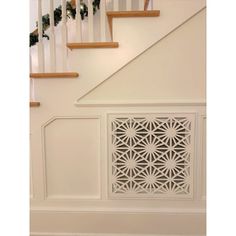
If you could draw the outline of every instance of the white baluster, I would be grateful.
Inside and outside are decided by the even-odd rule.
[[[89,36],[89,42],[93,42],[94,40],[94,36],[93,21],[93,9],[92,0],[88,0],[88,24],[89,30],[88,28]]]
[[[34,79],[31,78],[30,81],[30,101],[35,101],[35,92],[34,83]]]
[[[30,64],[29,68],[31,74],[32,72],[32,59],[31,52],[31,48],[29,48],[29,66]]]
[[[51,72],[55,72],[56,70],[56,56],[55,39],[54,22],[54,0],[50,0],[50,68]]]
[[[154,7],[153,8],[154,3],[153,5],[153,0],[151,0],[151,6],[150,7],[152,11]]]
[[[63,71],[66,71],[67,69],[67,45],[66,47],[67,41],[67,28],[66,24],[67,20],[66,1],[67,0],[62,0],[62,67]]]
[[[138,10],[143,11],[144,7],[144,1],[142,0],[138,0]]]
[[[79,42],[83,41],[82,40],[81,26],[81,22],[80,7],[80,0],[76,0],[76,40]]]
[[[30,80],[30,101],[35,101],[35,97],[34,86],[34,80],[32,77]],[[32,63],[31,48],[29,51],[29,57],[30,69],[30,73],[32,73]]]
[[[129,11],[131,10],[132,6],[132,0],[126,0],[126,10]]]
[[[44,51],[43,40],[42,33],[43,35],[42,20],[42,0],[38,0],[38,42],[39,40],[38,45],[38,68],[39,72],[44,72]]]
[[[113,0],[113,11],[119,11],[119,0]]]
[[[105,15],[106,9],[106,4],[104,0],[100,1],[100,37],[102,42],[106,41],[106,19]]]
[[[156,0],[152,2],[153,8],[153,9],[158,10],[159,8],[159,6],[160,2]]]

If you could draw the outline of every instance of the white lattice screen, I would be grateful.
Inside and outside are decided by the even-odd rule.
[[[123,115],[109,115],[109,184],[109,191],[111,197],[127,198],[131,197],[139,198],[154,197],[192,197],[193,187],[193,164],[194,144],[194,114],[127,114]]]

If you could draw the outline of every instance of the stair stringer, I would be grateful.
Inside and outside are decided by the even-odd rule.
[[[187,1],[183,0],[161,0],[157,1],[154,1],[154,8],[161,10],[161,16],[152,18],[125,18],[113,19],[113,40],[119,42],[120,47],[117,49],[106,49],[92,50],[88,49],[75,51],[70,52],[69,58],[72,71],[79,71],[81,76],[77,82],[76,91],[76,100],[75,104],[79,104],[80,99],[92,90],[98,86],[137,57],[183,24],[203,9],[205,8],[205,0],[191,0]],[[109,67],[107,65],[109,61]]]

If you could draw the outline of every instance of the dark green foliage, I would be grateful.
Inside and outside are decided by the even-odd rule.
[[[50,26],[50,18],[49,14],[45,14],[47,15],[42,16],[43,34],[42,36],[47,38],[48,40],[49,38],[50,37],[43,32],[48,29]],[[62,7],[60,6],[54,10],[54,26],[57,26],[62,19]],[[75,19],[76,15],[76,9],[72,7],[71,3],[67,1],[66,5],[67,13],[67,17],[70,18]],[[88,8],[86,4],[82,2],[80,4],[80,12],[81,18],[83,21],[85,17],[88,17]],[[30,47],[34,45],[38,42],[38,33],[39,32],[35,31],[31,33],[30,34]],[[100,0],[94,0],[92,4],[93,4],[93,13],[94,15],[99,8],[100,10]],[[38,22],[36,22],[36,27],[38,27]]]
[[[80,6],[80,11],[81,19],[84,20],[85,16],[88,17],[88,8],[86,4],[85,3],[81,3]]]
[[[62,19],[62,13],[61,6],[60,6],[54,10],[54,26],[58,26],[57,25]]]

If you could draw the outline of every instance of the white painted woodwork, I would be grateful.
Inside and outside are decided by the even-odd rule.
[[[93,16],[93,9],[92,0],[88,0],[88,28],[89,42],[93,42],[94,40],[94,31]]]
[[[66,2],[66,0],[62,0],[62,21],[61,30],[62,36],[61,34],[62,39],[61,43],[62,57],[62,71],[67,71],[67,45],[66,47],[67,41],[67,24],[66,26],[67,19]]]
[[[144,9],[144,0],[138,0],[138,10],[143,11]]]
[[[206,235],[205,229],[206,225],[205,220],[205,212],[170,212],[166,214],[162,212],[150,213],[142,212],[144,213],[126,212],[96,212],[92,211],[88,212],[45,211],[33,211],[31,215],[32,220],[31,236],[138,236],[201,236]],[[49,232],[43,234],[42,232]],[[91,232],[93,233],[86,233]]]
[[[82,25],[80,12],[80,0],[76,0],[76,42],[82,42],[82,33],[81,29]]]
[[[29,51],[29,72],[32,73],[32,53],[30,48]]]
[[[44,51],[43,40],[42,33],[43,35],[42,20],[42,0],[38,0],[38,72],[44,72]]]
[[[131,11],[132,5],[132,0],[126,0],[126,9],[127,11]]]
[[[100,125],[99,118],[89,117],[60,117],[48,122],[44,128],[43,136],[44,140],[44,145],[45,154],[44,152],[46,179],[46,198],[55,199],[97,199],[100,195]]]
[[[50,0],[50,71],[52,72],[56,72],[56,51],[55,38],[54,21],[54,0]]]
[[[113,11],[118,11],[119,9],[119,0],[113,0]]]
[[[108,68],[108,67],[99,72],[97,72],[94,78],[90,80],[86,80],[86,86],[79,85],[78,93],[78,97],[83,96],[79,93],[85,94],[88,90],[95,86],[124,65],[130,60],[141,53],[146,48],[152,45],[156,41],[161,38],[172,30],[193,14],[195,13],[205,5],[205,0],[198,0],[200,1],[192,0],[187,1],[183,0],[159,0],[158,4],[154,0],[154,9],[159,9],[165,13],[163,16],[163,14],[151,23],[147,23],[148,27],[144,26],[149,19],[135,19],[136,24],[135,25],[131,19],[114,19],[114,25],[117,22],[129,22],[132,26],[132,30],[126,29],[122,27],[118,28],[116,27],[116,37],[120,34],[128,37],[130,40],[125,40],[122,45],[130,43],[126,50],[118,50],[119,54],[114,55],[113,60],[115,59],[114,65]],[[57,70],[62,72],[62,67],[61,62],[63,57],[61,50],[57,50]],[[88,41],[88,33],[87,20],[83,22],[83,35],[85,35],[84,40]],[[81,70],[81,63],[88,64],[82,60],[80,63],[69,62],[70,66],[76,70]],[[100,41],[100,26],[94,28],[96,37],[95,38],[96,41]],[[79,58],[80,51],[73,52],[73,55],[69,54],[69,60],[74,62],[74,57]],[[60,30],[61,22],[55,29],[56,34],[57,32],[56,38],[61,39]],[[38,65],[35,59],[33,59],[33,72],[38,72]],[[138,27],[140,24],[138,31],[138,37],[135,35],[134,27]],[[50,56],[46,49],[45,56],[46,61]],[[73,31],[73,35],[69,37],[72,38],[76,41],[76,35]],[[45,49],[49,41],[44,39]],[[94,26],[100,21],[96,19]],[[104,74],[101,77],[96,75],[102,73]],[[94,16],[99,18],[99,13]],[[138,44],[132,44],[135,40]],[[61,45],[57,45],[58,49],[60,49]],[[153,33],[149,34],[149,30]],[[86,69],[86,65],[82,68]],[[139,24],[139,20],[142,22]],[[109,60],[109,57],[105,60]],[[102,66],[101,64],[98,69]],[[75,27],[73,27],[75,32]],[[108,39],[109,35],[107,35]],[[119,38],[117,38],[118,42]],[[87,74],[86,70],[85,74]]]
[[[206,157],[206,153],[207,131],[207,123],[206,116],[203,116],[202,119],[203,125],[201,135],[202,133],[202,139],[201,137],[202,145],[202,161],[200,167],[201,165],[201,172],[202,180],[200,185],[202,188],[202,195],[201,193],[202,199],[206,199],[206,186],[207,170]]]
[[[150,10],[154,10],[154,0],[151,0],[150,3]]]
[[[151,233],[155,235],[159,233],[172,233],[166,225],[173,221],[173,232],[182,234],[187,233],[196,234],[203,233],[205,229],[205,218],[204,201],[195,196],[192,200],[168,199],[153,199],[150,201],[143,199],[118,199],[109,200],[107,195],[108,171],[107,153],[108,147],[107,127],[108,121],[107,117],[108,113],[115,114],[119,116],[130,114],[130,112],[137,114],[147,113],[171,113],[177,115],[184,113],[188,114],[196,112],[197,122],[199,124],[199,117],[205,114],[205,106],[185,105],[162,105],[147,106],[143,105],[138,107],[131,106],[127,107],[123,106],[119,107],[111,106],[88,108],[78,108],[71,106],[71,108],[60,112],[60,117],[49,119],[47,109],[42,109],[40,115],[35,111],[31,111],[31,119],[38,119],[38,123],[33,122],[31,127],[32,137],[37,145],[36,150],[32,150],[33,154],[33,169],[40,171],[34,175],[34,187],[35,191],[34,198],[31,202],[32,212],[36,218],[32,218],[31,230],[34,232],[70,232],[78,233],[83,232],[106,233],[121,233],[125,234],[129,233],[133,234],[140,233],[146,234]],[[159,226],[150,228],[148,224],[149,220],[157,220],[162,218],[163,229],[161,232]],[[88,194],[88,188],[91,188],[93,181],[100,181],[97,185],[101,187],[101,191]],[[132,215],[134,218],[124,220],[130,223],[120,228],[118,222],[126,215]],[[37,179],[44,173],[46,173],[44,184],[48,188],[39,188]],[[38,189],[49,189],[48,193],[43,201],[38,197]],[[80,212],[85,218],[87,214],[93,214],[93,216],[88,216],[89,224],[85,224],[79,220],[78,212]],[[109,224],[103,220],[104,224],[96,224],[98,218],[109,214]],[[57,217],[61,217],[71,220],[60,224]],[[89,185],[80,187],[77,178]],[[190,223],[187,225],[181,221],[187,216]],[[201,150],[196,146],[197,153],[196,159],[198,159]],[[37,150],[38,146],[45,151],[46,155]],[[44,172],[37,167],[43,165],[46,169]],[[40,122],[43,126],[43,134],[38,126]],[[196,176],[195,181],[201,181],[201,176]],[[139,224],[140,228],[133,227],[132,224]],[[97,122],[95,115],[102,120]],[[53,220],[57,219],[55,224],[50,215],[53,214]],[[70,117],[65,116],[69,113],[74,115]],[[46,161],[46,165],[41,162],[44,158]],[[44,139],[41,147],[42,133]],[[97,193],[101,193],[101,198],[100,200]],[[90,152],[91,158],[86,158]],[[100,155],[99,161],[95,160]],[[94,179],[97,174],[99,179]],[[197,166],[194,164],[195,172]],[[171,214],[173,218],[167,217]],[[97,173],[97,168],[101,170]],[[199,127],[198,132],[202,129]],[[46,119],[48,122],[44,123]],[[198,223],[195,222],[196,218]]]
[[[91,91],[80,100],[79,99],[78,104],[117,104],[134,104],[155,103],[155,101],[192,101],[205,99],[205,37],[205,12],[202,12],[191,20],[147,51],[124,68],[119,71],[95,89]],[[124,36],[122,41],[124,45],[125,36]]]
[[[101,42],[105,42],[106,40],[106,5],[105,1],[101,1],[100,4],[100,40]]]
[[[144,113],[140,114],[134,113],[126,114],[108,114],[108,137],[109,141],[108,145],[109,151],[108,155],[109,161],[109,197],[113,199],[146,199],[150,198],[154,199],[161,198],[183,199],[184,198],[191,199],[193,196],[193,175],[194,177],[193,165],[194,159],[195,133],[194,129],[195,125],[195,114],[183,113]]]
[[[31,109],[31,143],[34,195],[31,204],[32,209],[31,228],[35,235],[61,235],[83,234],[90,232],[110,235],[114,234],[153,235],[173,234],[182,235],[205,235],[205,199],[200,197],[199,191],[203,192],[202,188],[197,188],[194,193],[194,198],[190,200],[165,199],[148,201],[144,199],[133,200],[119,199],[109,200],[108,191],[108,114],[116,114],[120,115],[134,113],[171,113],[175,114],[190,113],[196,113],[196,140],[202,135],[202,125],[198,126],[201,117],[205,115],[205,104],[196,102],[205,99],[204,86],[205,81],[203,51],[205,36],[203,26],[205,22],[205,11],[201,12],[187,23],[141,55],[143,51],[165,36],[202,8],[201,1],[181,0],[177,1],[171,0],[159,0],[159,9],[166,13],[155,19],[114,19],[113,26],[115,39],[120,42],[121,47],[117,49],[81,50],[69,54],[69,62],[74,70],[81,74],[80,80],[66,81],[47,81],[35,80],[35,88],[38,94],[42,94],[40,101],[44,105],[39,110]],[[199,162],[193,165],[196,175],[194,179],[194,186],[198,186],[202,178],[196,169],[202,164],[200,156],[202,152],[201,146],[196,142],[196,158]],[[98,102],[92,108],[88,106],[80,107],[73,106],[76,99],[80,102]],[[79,100],[83,96],[94,88],[90,94]],[[90,184],[83,186],[83,181]],[[131,62],[137,55],[141,56]]]
[[[167,13],[164,15],[155,19],[151,18],[145,18],[113,19],[113,41],[117,41],[123,46],[116,50],[94,50],[92,54],[88,53],[88,50],[78,51],[72,53],[70,59],[72,68],[78,68],[80,74],[86,75],[86,77],[91,79],[78,80],[78,89],[76,89],[78,99],[97,86],[122,67],[141,53],[146,49],[151,46],[167,34],[185,21],[203,7],[200,0],[199,2],[194,1],[194,5],[189,3],[189,1],[181,1],[180,6],[169,9],[170,0],[165,0],[166,4],[161,4],[167,8],[161,8]],[[109,64],[108,68],[104,63],[104,61],[109,61],[112,57],[112,60]],[[91,69],[90,64],[96,65],[96,71]],[[168,14],[170,10],[172,14]]]
[[[35,92],[34,79],[30,79],[30,101],[35,101]]]

